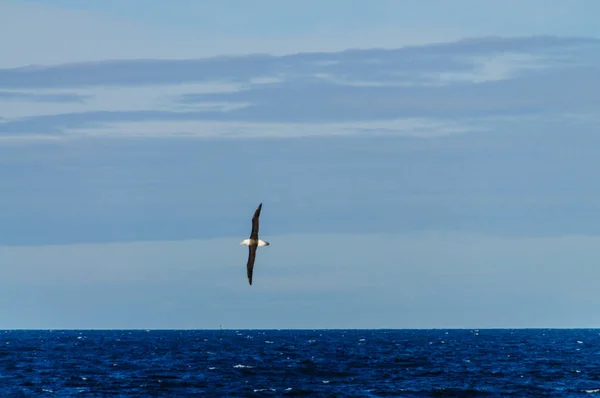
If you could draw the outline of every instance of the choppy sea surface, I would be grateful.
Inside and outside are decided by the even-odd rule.
[[[289,396],[342,397],[518,396],[600,396],[600,330],[529,329],[523,330],[452,330],[153,330],[71,331],[7,330],[0,333],[0,396],[233,396],[238,397]]]

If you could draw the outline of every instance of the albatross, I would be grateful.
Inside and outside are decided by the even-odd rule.
[[[246,239],[241,242],[240,241],[240,245],[247,245],[249,248],[249,253],[247,265],[247,274],[248,280],[250,285],[252,285],[252,280],[253,270],[255,259],[257,247],[268,246],[271,244],[258,238],[259,224],[259,219],[262,206],[261,202],[255,211],[252,220],[252,229],[251,234],[249,239]]]

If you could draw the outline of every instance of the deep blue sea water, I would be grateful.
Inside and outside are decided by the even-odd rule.
[[[505,396],[600,396],[600,330],[529,329],[525,330],[228,330],[219,331],[185,330],[46,331],[8,330],[0,334],[0,396],[218,396],[254,397],[272,396],[358,397]]]

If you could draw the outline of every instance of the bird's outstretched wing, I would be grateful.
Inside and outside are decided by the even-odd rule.
[[[247,274],[248,280],[250,285],[252,285],[252,281],[253,271],[256,253],[257,247],[257,245],[250,245],[249,248],[249,253],[247,265]]]
[[[256,209],[252,219],[252,229],[250,237],[250,239],[256,240],[258,239],[259,223],[259,219],[262,206],[262,203],[260,203],[257,209]]]

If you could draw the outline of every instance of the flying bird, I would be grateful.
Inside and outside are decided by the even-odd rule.
[[[271,244],[258,238],[259,224],[259,219],[262,206],[262,203],[260,203],[253,216],[252,221],[252,229],[251,234],[249,239],[246,239],[241,242],[240,241],[240,245],[247,245],[249,248],[249,253],[247,265],[247,274],[248,280],[250,285],[252,285],[252,278],[255,259],[257,247],[262,246],[268,246]]]

